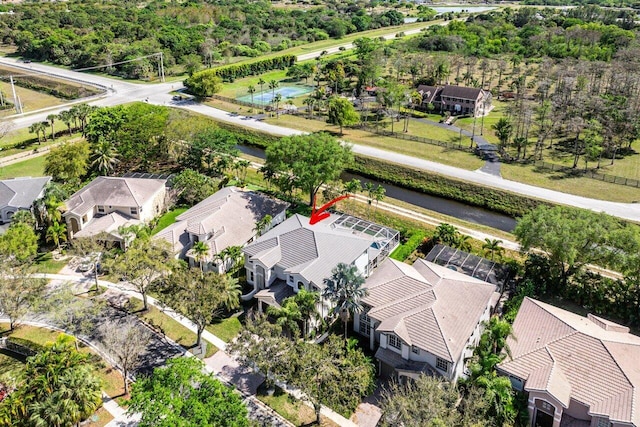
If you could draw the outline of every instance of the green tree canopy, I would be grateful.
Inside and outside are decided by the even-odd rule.
[[[79,423],[95,412],[102,402],[100,381],[96,376],[88,354],[78,352],[73,345],[74,339],[62,333],[54,343],[46,346],[44,350],[28,359],[23,372],[23,381],[16,390],[0,403],[0,426],[23,427],[41,426],[56,427],[70,427]]]
[[[341,136],[343,133],[343,126],[349,126],[359,123],[360,117],[353,105],[348,99],[335,96],[330,98],[328,108],[328,122],[339,126]]]
[[[201,336],[206,326],[219,316],[224,309],[230,310],[239,307],[241,290],[236,279],[213,272],[203,272],[197,269],[182,267],[175,270],[159,285],[158,289],[161,294],[161,301],[192,321],[197,327],[197,346],[201,345]]]
[[[282,138],[268,147],[266,151],[266,162],[264,168],[265,175],[271,180],[283,191],[288,192],[294,187],[308,192],[310,205],[313,204],[317,192],[324,183],[336,180],[342,172],[353,160],[350,146],[345,146],[327,133],[315,133],[317,134],[299,135]]]
[[[4,234],[0,236],[0,263],[6,264],[11,263],[24,263],[33,259],[37,252],[38,248],[38,238],[33,229],[29,224],[22,222],[13,223]]]
[[[52,176],[53,180],[65,183],[78,184],[87,171],[90,151],[89,144],[85,141],[71,143],[65,143],[55,148],[51,149],[45,160],[45,173]]]
[[[554,273],[564,287],[569,277],[586,264],[592,263],[607,267],[619,267],[627,256],[638,251],[638,240],[636,226],[624,225],[614,217],[601,213],[597,213],[586,210],[560,206],[552,207],[541,206],[526,214],[519,220],[514,232],[524,251],[539,249],[547,253]]]
[[[189,205],[193,205],[203,200],[216,192],[218,188],[216,183],[212,178],[191,169],[185,169],[175,176],[172,180],[172,188],[178,192],[178,202]]]
[[[199,97],[209,97],[222,90],[222,80],[218,75],[215,69],[205,70],[195,73],[184,82],[184,84],[190,92]]]
[[[179,357],[168,360],[165,367],[156,368],[151,376],[141,378],[133,384],[129,412],[141,414],[140,427],[248,427],[247,410],[242,401],[241,396],[232,389],[224,385],[210,374],[203,372],[204,364],[195,358]]]

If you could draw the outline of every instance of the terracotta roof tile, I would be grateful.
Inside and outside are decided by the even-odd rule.
[[[624,332],[625,327],[596,317],[583,317],[526,297],[514,322],[513,331],[516,339],[510,339],[509,344],[514,356],[514,361],[506,361],[499,365],[499,370],[525,380],[525,389],[547,390],[566,404],[566,393],[569,392],[570,398],[588,406],[590,414],[605,416],[612,421],[640,424],[640,413],[638,406],[640,387],[640,338]],[[543,385],[539,380],[545,370],[549,371],[549,381]]]

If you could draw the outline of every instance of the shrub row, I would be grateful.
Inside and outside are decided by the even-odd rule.
[[[203,72],[212,72],[225,81],[233,81],[238,78],[241,78],[253,75],[259,75],[271,70],[280,69],[284,69],[293,65],[296,61],[296,57],[293,55],[284,55],[270,58],[249,63],[225,66],[208,70],[200,71]]]
[[[400,245],[391,253],[390,257],[398,261],[404,261],[422,244],[424,240],[427,236],[427,232],[423,230],[413,229],[412,230],[408,230],[406,236],[408,236],[406,242]]]
[[[491,188],[487,188],[421,170],[414,169],[400,165],[362,156],[355,156],[355,162],[349,171],[374,179],[424,193],[438,196],[462,202],[467,204],[484,208],[515,217],[520,216],[542,204],[549,205],[545,202]]]
[[[14,351],[21,354],[26,353],[27,356],[33,355],[41,351],[44,347],[36,343],[29,340],[15,337],[9,337],[7,340],[7,349]]]

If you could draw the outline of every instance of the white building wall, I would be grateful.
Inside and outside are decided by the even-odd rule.
[[[368,260],[368,252],[366,251],[358,257],[354,262],[353,265],[355,265],[358,269],[358,270],[364,277],[368,277],[369,273],[367,270],[369,258]]]

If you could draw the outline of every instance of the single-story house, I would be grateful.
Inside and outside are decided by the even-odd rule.
[[[260,193],[252,191],[244,191],[235,187],[225,187],[176,217],[176,222],[158,233],[154,238],[161,238],[168,241],[179,258],[187,259],[190,265],[197,265],[199,261],[191,249],[196,242],[204,242],[208,248],[208,253],[203,258],[203,269],[222,273],[232,266],[225,264],[216,257],[225,249],[232,246],[243,246],[256,236],[256,224],[268,215],[272,218],[271,223],[264,229],[263,233],[280,223],[286,218],[286,210],[288,203],[277,200]]]
[[[14,214],[20,210],[31,210],[34,202],[42,197],[46,186],[50,181],[52,177],[21,177],[12,179],[0,180],[0,224],[2,224],[10,222]]]
[[[465,366],[480,338],[484,322],[489,319],[500,297],[495,285],[482,281],[423,259],[417,259],[412,266],[390,258],[368,278],[365,284],[369,294],[362,299],[364,311],[354,316],[354,330],[369,339],[371,351],[378,345],[375,356],[379,364],[379,372],[384,376],[393,376],[399,379],[416,378],[421,374],[438,375],[452,381],[465,376]]]
[[[108,239],[120,245],[124,250],[126,243],[118,231],[120,227],[147,223],[165,210],[167,197],[166,186],[167,180],[154,178],[108,177],[102,176],[96,178],[69,198],[65,203],[66,211],[63,216],[67,224],[67,228],[70,238],[94,236],[103,233],[107,233]]]
[[[252,293],[259,301],[259,308],[263,309],[263,304],[279,307],[283,299],[301,290],[320,292],[325,288],[324,280],[331,277],[332,271],[339,263],[356,266],[361,274],[366,278],[378,266],[399,243],[399,235],[398,231],[347,215],[332,214],[329,218],[312,225],[308,217],[296,214],[266,233],[244,248],[247,282],[255,287]],[[330,305],[324,300],[318,308],[322,316],[327,316]]]
[[[513,335],[507,342],[512,356],[497,366],[498,372],[509,377],[514,388],[528,393],[528,408],[532,426],[547,427],[605,427],[640,426],[640,337],[629,333],[629,328],[590,314],[585,317],[530,298],[525,298],[513,324]]]
[[[446,111],[456,115],[470,115],[476,117],[486,114],[491,110],[492,97],[491,92],[479,88],[475,88],[453,85],[438,86],[418,85],[417,90],[422,96],[422,105],[424,109],[429,104],[433,104],[434,110],[442,113]]]

